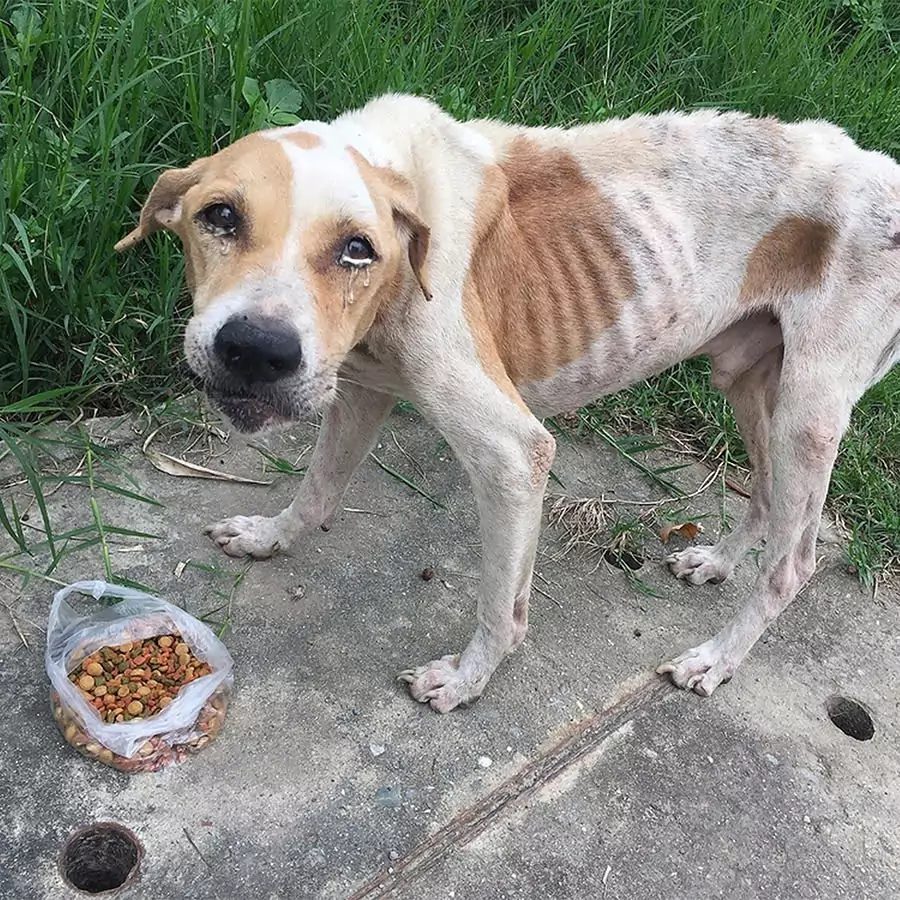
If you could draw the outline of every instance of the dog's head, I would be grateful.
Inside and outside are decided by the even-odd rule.
[[[319,123],[312,130],[300,126],[249,135],[213,156],[199,159],[186,168],[162,172],[142,209],[138,226],[115,246],[124,251],[158,229],[174,230],[182,240],[194,314],[186,329],[186,360],[212,398],[240,430],[255,431],[272,424],[304,418],[327,405],[335,393],[338,368],[350,349],[364,338],[383,305],[398,295],[411,268],[425,296],[429,296],[423,270],[430,232],[419,214],[412,184],[390,169],[376,166]]]

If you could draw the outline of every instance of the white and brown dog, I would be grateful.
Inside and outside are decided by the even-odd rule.
[[[753,463],[754,487],[746,519],[715,546],[690,548],[667,559],[676,576],[695,584],[725,580],[748,550],[765,538],[758,576],[747,603],[715,637],[659,667],[680,686],[708,696],[727,678],[814,571],[816,535],[837,447],[855,401],[900,358],[900,167],[888,157],[860,149],[837,127],[816,121],[791,124],[714,111],[636,117],[567,129],[518,127],[491,121],[458,122],[424,99],[390,94],[329,123],[313,122],[252,134],[217,154],[161,175],[141,212],[139,226],[116,246],[124,250],[161,227],[177,232],[183,242],[195,312],[186,333],[186,360],[236,427],[248,431],[321,413],[324,418],[312,462],[294,501],[276,517],[232,517],[207,531],[228,555],[265,558],[332,520],[352,473],[367,454],[398,396],[410,400],[445,437],[471,479],[480,515],[483,551],[475,633],[465,650],[402,673],[414,698],[442,712],[479,697],[500,661],[523,640],[545,487],[556,444],[538,417],[573,408],[703,353],[712,359],[712,381],[729,398]]]

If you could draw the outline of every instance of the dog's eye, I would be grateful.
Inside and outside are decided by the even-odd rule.
[[[234,234],[237,226],[238,217],[233,207],[225,203],[216,203],[202,210],[201,215],[202,221],[217,233],[222,234]]]
[[[365,238],[361,236],[355,236],[348,239],[341,250],[339,261],[341,265],[350,268],[357,268],[367,266],[375,261],[376,255],[371,243]]]

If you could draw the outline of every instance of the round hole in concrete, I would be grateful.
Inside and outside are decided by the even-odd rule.
[[[833,724],[845,734],[854,739],[860,741],[871,740],[875,732],[874,722],[870,713],[862,704],[852,699],[838,695],[834,695],[826,700],[826,711]]]
[[[112,822],[99,822],[79,829],[69,838],[63,848],[60,863],[61,876],[70,886],[89,894],[100,894],[120,888],[136,876],[142,855],[142,848],[137,838],[129,829]]]

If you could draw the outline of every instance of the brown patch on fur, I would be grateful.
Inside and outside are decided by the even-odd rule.
[[[418,204],[414,186],[408,179],[392,169],[372,166],[353,146],[346,146],[370,192],[373,197],[386,192],[389,198],[394,222],[407,232],[408,240],[407,256],[413,273],[426,300],[431,300],[432,296],[425,268],[430,238],[430,229],[422,219],[418,209]]]
[[[301,131],[294,132],[283,134],[282,138],[287,141],[294,144],[301,149],[313,149],[321,146],[322,142],[320,137],[314,133]]]
[[[197,309],[225,294],[254,271],[264,271],[272,268],[283,254],[290,227],[293,169],[284,149],[276,142],[257,134],[251,134],[210,157],[202,181],[184,196],[184,214],[177,231],[181,238],[196,287],[192,288]],[[206,233],[193,222],[195,215],[209,204],[226,201],[236,209],[240,220],[237,236],[229,242]]]
[[[403,259],[405,255],[426,298],[430,299],[424,268],[430,233],[418,213],[414,190],[410,182],[392,170],[372,166],[354,147],[347,148],[354,161],[376,207],[377,224],[368,223],[365,228],[347,219],[326,218],[315,223],[303,234],[304,253],[308,263],[323,353],[329,359],[339,359],[366,335],[379,313],[401,293],[404,275]],[[364,233],[374,245],[378,258],[367,270],[351,270],[338,265],[337,260],[343,240],[357,233]],[[407,232],[406,247],[397,230]]]
[[[759,241],[748,256],[746,269],[739,296],[739,302],[750,304],[762,298],[769,299],[814,288],[821,282],[831,255],[831,250],[836,234],[834,226],[820,221],[799,217],[790,217],[781,221]]]
[[[198,309],[225,293],[252,271],[266,269],[282,254],[290,224],[293,171],[289,160],[278,143],[253,133],[210,157],[199,160],[186,169],[163,172],[142,209],[140,226],[117,245],[125,249],[161,226],[178,233],[183,243],[188,285]],[[197,213],[213,203],[228,203],[235,208],[240,219],[236,238],[217,237],[197,222]]]
[[[512,385],[547,377],[561,366],[580,357],[603,330],[618,318],[620,305],[634,293],[634,279],[628,259],[612,233],[613,210],[587,177],[576,159],[564,150],[543,147],[526,137],[515,138],[501,164],[486,171],[477,209],[471,261],[464,296],[465,311],[483,367],[508,394]]]

